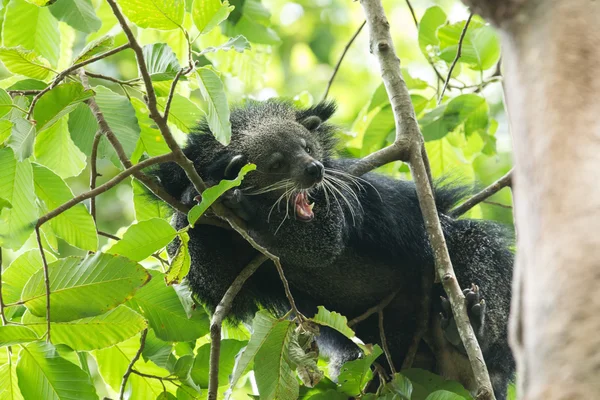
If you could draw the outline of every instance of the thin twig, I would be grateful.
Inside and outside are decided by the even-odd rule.
[[[491,205],[507,209],[512,209],[513,207],[509,205],[508,205],[493,201],[486,200],[481,203]]]
[[[372,315],[382,310],[387,307],[397,294],[397,291],[392,293],[386,297],[378,304],[368,309],[364,313],[357,317],[349,321],[347,325],[351,327],[365,320]]]
[[[210,334],[211,338],[209,371],[208,400],[216,400],[218,388],[218,378],[222,323],[224,319],[230,311],[235,298],[248,278],[257,270],[259,266],[268,259],[264,254],[259,254],[239,273],[225,293],[222,299],[217,306],[211,320]]]
[[[6,92],[12,96],[22,96],[35,95],[42,91],[40,90],[9,90]]]
[[[90,190],[95,189],[96,185],[96,180],[99,175],[97,172],[97,159],[98,147],[101,139],[103,135],[101,131],[95,133],[93,144],[92,148],[90,160]],[[90,212],[95,224],[96,220],[96,200],[94,196],[90,200]]]
[[[92,78],[100,79],[109,81],[120,85],[133,86],[139,81],[139,78],[132,80],[126,80],[128,81],[118,79],[113,77],[101,74],[95,73],[89,71],[85,71],[86,75]]]
[[[75,197],[39,218],[35,227],[39,227],[44,223],[57,216],[76,205],[85,200],[105,192],[115,186],[120,182],[134,173],[155,164],[173,161],[174,156],[171,153],[154,157],[145,160],[129,168],[122,171],[110,180],[92,190],[83,193]]]
[[[5,314],[4,310],[5,306],[3,299],[2,284],[2,275],[3,271],[2,262],[2,249],[0,246],[0,315],[1,321],[3,326],[7,325],[8,321],[5,315]]]
[[[472,12],[468,18],[462,31],[459,39],[457,51],[456,55],[449,69],[447,78],[444,82],[444,85],[441,91],[437,104],[440,105],[443,99],[444,94],[451,78],[452,73],[457,63],[461,56],[462,50],[463,41],[467,31],[472,18],[474,14]]]
[[[406,3],[409,9],[413,19],[414,23],[418,30],[419,25],[418,18],[417,20],[416,14],[410,0],[406,0]]]
[[[164,381],[162,380],[171,381],[175,381],[179,380],[179,378],[166,376],[168,377],[162,377],[154,375],[143,373],[132,368],[131,372],[136,375],[144,377]]]
[[[389,364],[391,373],[394,374],[397,372],[394,366],[387,342],[385,334],[384,323],[384,318],[383,309],[378,312],[379,329],[380,333],[380,339],[384,353]]]
[[[177,73],[171,85],[169,93],[165,107],[163,115],[164,120],[168,122],[168,117],[173,97],[174,97],[176,86],[181,76],[185,74],[191,70],[192,69],[189,69],[181,68]]]
[[[322,99],[324,102],[327,98],[330,89],[339,69],[344,58],[346,54],[350,47],[362,30],[366,23],[364,20],[362,24],[361,24],[345,46],[343,51],[335,66],[332,74],[329,80],[325,91]]]
[[[129,44],[125,44],[118,47],[89,59],[73,65],[59,73],[55,78],[52,83],[42,90],[33,98],[26,117],[29,120],[36,104],[43,95],[55,87],[70,74],[75,71],[84,66],[105,58],[120,52],[130,47]]]
[[[46,340],[49,344],[51,341],[51,334],[50,311],[50,285],[49,276],[48,265],[45,254],[42,244],[39,226],[36,226],[35,229],[36,236],[43,264],[44,277],[46,298],[46,317],[47,325]]]
[[[140,357],[143,351],[145,346],[146,338],[148,332],[147,328],[142,331],[140,338],[140,345],[138,350],[132,359],[123,377],[120,389],[119,396],[119,400],[123,400],[124,396],[125,389],[128,379],[130,375],[133,371],[133,367],[134,365]]]
[[[513,168],[509,172],[492,184],[470,198],[449,212],[449,216],[456,218],[464,214],[472,208],[478,204],[486,200],[493,195],[505,187],[511,186],[512,180]]]

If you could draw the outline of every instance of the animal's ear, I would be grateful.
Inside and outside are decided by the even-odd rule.
[[[235,179],[238,175],[243,166],[247,164],[247,160],[245,156],[241,154],[239,154],[232,157],[225,168],[224,173],[224,179]]]
[[[328,120],[334,113],[336,109],[336,104],[332,101],[323,101],[311,107],[297,112],[297,120],[309,130],[313,130],[317,128],[324,122]],[[312,126],[312,129],[307,126]]]

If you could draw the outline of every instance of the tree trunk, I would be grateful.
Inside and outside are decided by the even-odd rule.
[[[600,297],[596,292],[600,287],[600,42],[600,1],[590,0],[463,0],[477,12],[494,22],[502,31],[505,90],[514,143],[515,165],[513,183],[518,241],[511,323],[511,342],[518,366],[518,397],[528,400],[583,399],[597,398],[600,394]]]

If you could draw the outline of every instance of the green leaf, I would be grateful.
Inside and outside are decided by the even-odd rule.
[[[75,29],[82,32],[89,33],[96,32],[102,25],[102,21],[96,16],[94,8],[90,0],[58,0],[48,8],[57,19],[66,23]]]
[[[0,367],[0,400],[23,400],[23,396],[22,396],[18,387],[16,371],[15,364],[10,364],[6,363]]]
[[[5,326],[0,326],[0,346],[9,346],[17,344],[27,343],[33,341],[38,340],[38,336],[33,330],[29,328],[24,326],[12,325],[7,325]]]
[[[37,248],[23,253],[12,262],[9,267],[2,271],[2,290],[5,303],[13,303],[20,300],[22,290],[27,282],[33,274],[42,269],[42,261],[40,252]],[[56,257],[51,253],[45,251],[46,258],[49,263],[56,261]]]
[[[236,356],[248,342],[229,339],[221,340],[221,346],[219,362],[218,385],[223,386],[228,384],[228,378],[234,367]],[[205,344],[198,349],[190,374],[192,380],[201,387],[208,387],[209,371],[210,344]]]
[[[174,79],[181,67],[176,56],[170,47],[165,43],[155,43],[153,44],[145,45],[143,48],[144,59],[148,70],[151,76],[153,81],[165,81]]]
[[[444,117],[447,121],[448,130],[452,131],[464,123],[465,133],[468,137],[473,133],[486,130],[489,123],[489,107],[484,97],[474,94],[465,94],[453,98],[448,104],[444,112]]]
[[[395,131],[395,123],[393,110],[390,104],[387,104],[379,110],[371,120],[365,130],[363,137],[363,142],[361,152],[361,156],[366,156],[372,152],[380,149],[386,145],[388,136]]]
[[[222,180],[217,185],[207,188],[202,194],[202,200],[199,204],[194,206],[188,213],[188,220],[192,228],[196,222],[203,214],[222,194],[231,189],[240,185],[244,177],[247,173],[256,169],[256,165],[252,164],[246,164],[240,171],[236,179],[232,180]]]
[[[197,105],[188,99],[176,93],[173,97],[168,118],[168,122],[172,123],[184,132],[190,132],[195,128],[198,122],[201,112]],[[164,112],[164,108],[166,104],[166,98],[158,98],[157,101],[160,110]]]
[[[267,338],[275,326],[280,322],[267,311],[261,310],[256,313],[252,325],[253,333],[247,346],[236,363],[235,367],[232,373],[231,383],[231,388],[233,389],[241,377],[246,371],[249,365],[265,342]]]
[[[150,360],[157,365],[162,368],[172,369],[174,365],[174,360],[173,350],[174,346],[173,343],[169,343],[157,338],[153,329],[149,329],[146,337],[146,341],[142,355],[145,361]]]
[[[395,373],[391,381],[385,385],[382,391],[382,394],[391,394],[395,397],[392,398],[396,400],[398,395],[400,400],[411,400],[411,397],[413,389],[412,385],[409,379],[402,375],[403,374]]]
[[[440,42],[437,35],[438,28],[447,22],[447,17],[444,11],[438,6],[434,6],[427,9],[420,21],[418,31],[418,38],[419,46],[423,54],[429,59],[430,59],[438,55]]]
[[[164,30],[178,29],[182,24],[185,10],[185,0],[121,0],[119,4],[123,12],[130,21],[142,28],[150,28]]]
[[[9,120],[5,119],[1,119],[0,122],[0,146],[3,147],[2,145],[9,139],[13,127],[13,123]]]
[[[149,112],[145,103],[139,99],[132,97],[131,102],[135,110],[136,117],[138,120],[141,131],[140,136],[134,155],[140,153],[140,157],[143,151],[150,156],[156,156],[168,153],[170,150],[159,130],[156,128],[156,124],[149,116]],[[172,114],[168,118],[173,121],[176,117]],[[132,162],[137,162],[139,158],[137,159],[132,155]],[[171,106],[175,106],[174,101]],[[171,112],[174,112],[173,108],[171,108]],[[179,110],[177,110],[177,114],[179,114]],[[143,219],[138,218],[139,221]],[[196,108],[198,112],[200,111]]]
[[[18,117],[13,120],[13,125],[11,131],[11,135],[7,144],[12,148],[18,161],[22,161],[30,157],[33,152],[36,132],[35,124],[21,117]]]
[[[444,390],[440,390],[432,393],[425,399],[428,400],[465,400],[465,397],[464,397],[452,392]]]
[[[191,354],[187,354],[182,356],[177,360],[173,369],[174,374],[177,375],[180,379],[185,380],[190,374],[194,361],[194,356]]]
[[[368,383],[373,378],[373,374],[371,370],[371,366],[373,363],[383,352],[379,346],[375,345],[371,354],[359,359],[347,362],[342,366],[338,380],[339,385],[339,390],[351,396],[356,396],[362,392]]]
[[[138,181],[134,180],[132,183],[133,189],[133,199],[135,215],[136,220],[139,221],[147,220],[153,218],[166,218],[172,215],[172,209],[163,201],[157,198],[151,193]]]
[[[413,387],[412,399],[426,399],[428,395],[436,391],[447,391],[459,395],[460,400],[466,399],[471,400],[472,398],[469,392],[459,383],[455,381],[448,380],[431,372],[421,369],[411,368],[402,371],[402,375],[409,379]]]
[[[247,39],[242,35],[238,35],[237,37],[231,38],[226,42],[216,47],[206,47],[201,51],[201,55],[213,52],[222,51],[220,50],[227,51],[232,49],[239,53],[241,53],[245,50],[251,49],[251,46]]]
[[[6,115],[12,109],[13,105],[12,99],[10,95],[3,89],[0,89],[0,118]]]
[[[208,33],[226,19],[235,7],[229,5],[229,1],[225,0],[223,4],[220,0],[194,0],[191,12],[194,23],[201,34]]]
[[[44,82],[36,79],[24,79],[16,82],[7,88],[7,90],[41,90],[45,89],[48,85]]]
[[[247,38],[250,42],[269,45],[275,45],[280,43],[280,39],[275,31],[267,27],[270,23],[270,13],[259,0],[246,0],[242,2],[235,1],[235,4],[244,4],[240,7],[237,7],[233,10],[231,15],[224,24],[223,29],[225,35],[232,37],[242,35]]]
[[[312,321],[320,325],[327,326],[339,332],[348,338],[353,338],[355,335],[354,331],[347,325],[348,322],[346,317],[336,312],[329,311],[323,306],[318,306],[318,312],[315,316],[311,318]]]
[[[89,59],[96,55],[107,51],[111,49],[114,45],[114,36],[106,35],[99,38],[88,43],[80,53],[80,54],[72,64],[76,64]]]
[[[95,99],[109,126],[117,137],[122,145],[127,156],[131,157],[140,135],[140,130],[134,109],[127,97],[118,94],[102,86],[98,86],[94,88],[96,94]],[[110,155],[114,155],[114,163],[120,167],[120,163],[114,152],[113,148],[107,140],[103,138],[99,146],[99,154],[102,158]]]
[[[47,7],[39,7],[28,3],[23,0],[12,0],[7,4],[2,33],[3,46],[8,47],[12,47],[21,46],[26,49],[34,51],[45,58],[53,65],[57,65],[60,52],[60,37],[58,23]]]
[[[329,389],[327,391],[315,394],[307,398],[307,400],[347,400],[348,396],[335,390],[336,389]]]
[[[121,305],[103,314],[93,317],[74,320],[67,322],[51,322],[52,343],[56,344],[64,344],[77,351],[87,351],[109,347],[128,339],[145,329],[147,325],[145,319],[125,305]],[[34,330],[38,335],[42,335],[46,332],[47,323],[45,318],[35,316],[27,311],[22,318],[22,323]]]
[[[155,331],[157,337],[166,341],[192,341],[208,333],[209,329],[208,315],[199,307],[193,310],[191,318],[189,318],[175,290],[172,286],[167,286],[164,281],[164,274],[153,271],[151,274],[153,278],[148,285],[139,290],[129,303],[134,310],[139,311],[145,316],[149,323],[151,328]]]
[[[179,237],[181,242],[165,278],[166,285],[170,285],[180,283],[188,274],[191,264],[191,260],[188,247],[189,237],[188,232],[183,232]]]
[[[291,321],[279,321],[271,330],[265,339],[263,344],[257,352],[255,357],[254,368],[255,377],[257,386],[261,395],[261,399],[294,399],[298,397],[299,393],[299,385],[294,372],[289,362],[288,355],[289,343],[295,328],[295,324]]]
[[[72,82],[59,85],[54,88],[43,95],[35,105],[33,116],[37,123],[38,131],[42,131],[50,127],[62,117],[72,111],[80,103],[92,97],[95,93],[91,90],[85,90],[80,82]]]
[[[96,251],[98,244],[98,240],[95,223],[90,214],[83,204],[79,203],[49,221],[49,223],[56,234],[71,245],[85,250]],[[33,164],[33,171],[35,186],[35,192],[39,199],[44,202],[47,211],[53,210],[57,208],[74,197],[72,191],[61,178],[49,169],[39,164]]]
[[[202,96],[207,105],[207,120],[212,133],[218,141],[225,145],[229,143],[231,135],[230,113],[223,85],[220,79],[212,69],[207,67],[204,67],[197,70],[197,74],[198,82]]]
[[[148,282],[150,276],[142,266],[123,257],[100,253],[95,253],[82,260],[76,257],[61,259],[49,265],[49,275],[51,295],[51,308],[50,312],[51,320],[55,322],[64,322],[103,314],[124,302],[134,294],[136,290]],[[34,315],[40,317],[46,317],[46,300],[43,271],[39,271],[27,282],[22,294],[22,299],[30,312]]]
[[[16,369],[19,387],[25,399],[73,399],[73,393],[77,394],[76,399],[81,400],[93,399],[97,400],[98,396],[89,376],[77,366],[61,357],[52,344],[41,342],[36,342],[22,347]]]
[[[7,200],[2,198],[0,198],[0,213],[4,208],[8,208],[8,209],[12,208],[12,204]]]
[[[0,60],[9,71],[13,73],[30,77],[36,79],[46,79],[51,71],[50,66],[48,61],[41,57],[35,52],[19,46],[14,48],[0,47]]]
[[[74,143],[86,156],[90,156],[93,144],[95,134],[98,129],[98,124],[96,119],[88,105],[84,103],[80,103],[69,115],[68,120],[68,129]]]
[[[67,120],[65,116],[50,128],[45,130],[38,135],[35,142],[35,153],[36,161],[50,169],[62,178],[66,178],[79,175],[86,166],[86,157],[73,142],[69,133]]]
[[[500,41],[497,33],[492,27],[476,20],[472,20],[464,37],[462,44],[461,56],[458,62],[466,64],[475,70],[483,71],[495,66],[500,58]],[[457,52],[461,34],[464,28],[466,21],[462,21],[457,23],[448,25],[439,29],[438,34],[441,49],[440,58],[449,63],[453,62]]]
[[[431,141],[440,139],[447,135],[450,131],[447,120],[444,119],[445,111],[447,104],[443,104],[428,112],[418,121],[421,127],[421,131],[424,137],[425,141]]]
[[[136,223],[130,226],[124,234],[122,239],[117,242],[110,248],[106,252],[110,254],[120,254],[134,261],[141,261],[153,254],[155,252],[163,248],[175,238],[177,232],[168,222],[163,219],[156,218]]]
[[[115,392],[119,392],[123,376],[137,351],[139,350],[140,344],[139,336],[136,336],[126,341],[104,349],[95,351],[95,354],[100,373],[103,379]],[[143,400],[155,398],[164,391],[160,381],[152,378],[142,377],[132,373],[129,377],[125,391],[126,394],[130,394],[130,399],[138,399]],[[144,362],[140,359],[135,364],[135,369],[141,372],[151,374],[157,376],[167,376],[169,372],[155,365],[151,362]],[[174,386],[169,386],[169,382],[164,383],[170,388]]]
[[[2,148],[0,152],[0,192],[3,198],[12,204],[13,207],[9,209],[5,208],[0,212],[0,246],[12,249],[18,249],[23,245],[33,230],[37,217],[38,213],[35,201],[32,165],[27,159],[17,163],[11,148]]]

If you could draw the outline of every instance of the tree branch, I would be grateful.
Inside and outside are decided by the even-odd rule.
[[[224,319],[230,311],[235,298],[248,278],[258,269],[258,267],[268,259],[265,255],[259,254],[240,272],[230,286],[217,306],[211,320],[210,334],[211,340],[209,371],[208,400],[217,400],[218,384],[218,378],[222,323]]]
[[[382,348],[387,360],[390,367],[391,374],[396,374],[396,370],[394,366],[387,342],[385,334],[384,325],[384,319],[383,310],[378,310],[378,319],[380,335],[380,340],[382,344]]]
[[[39,218],[36,224],[36,228],[39,228],[42,224],[64,212],[79,203],[85,200],[96,196],[107,191],[134,173],[155,164],[173,161],[174,156],[170,153],[164,155],[153,157],[145,160],[129,168],[122,171],[110,180],[92,190],[83,193],[75,197]]]
[[[325,91],[323,96],[322,101],[326,100],[330,89],[339,69],[344,58],[347,52],[354,41],[360,33],[367,22],[365,20],[358,28],[346,45],[339,59],[334,68],[332,75],[329,80]]]
[[[459,38],[457,53],[449,69],[447,78],[446,79],[437,103],[439,106],[443,99],[444,94],[451,78],[454,69],[457,63],[461,56],[462,50],[463,41],[467,31],[469,25],[474,14],[472,12],[468,18],[463,29]]]
[[[509,172],[492,184],[470,198],[457,207],[450,211],[449,216],[456,218],[464,214],[472,208],[478,204],[484,201],[505,187],[511,186],[512,182],[513,168]]]
[[[9,90],[6,92],[12,96],[20,96],[34,95],[38,94],[41,90]]]
[[[372,315],[381,311],[386,307],[387,307],[397,294],[397,291],[392,293],[386,297],[378,304],[368,309],[361,315],[349,321],[347,325],[351,327],[365,320]]]
[[[119,399],[122,400],[124,399],[124,394],[127,381],[129,377],[133,370],[134,365],[140,357],[142,353],[145,346],[146,338],[148,332],[147,328],[142,331],[140,338],[140,346],[138,350],[132,359],[124,375],[123,376],[119,394]]]
[[[89,71],[85,71],[85,74],[91,78],[100,79],[112,82],[121,85],[131,86],[135,86],[137,82],[139,79],[124,81],[126,80],[121,80],[113,77],[101,74],[94,73]]]
[[[99,175],[97,172],[97,158],[98,148],[100,141],[102,137],[102,131],[96,132],[94,137],[90,159],[90,190],[95,189],[96,185],[96,180]],[[96,222],[96,208],[95,197],[90,198],[90,212],[95,224]]]
[[[123,45],[79,63],[75,64],[59,73],[55,78],[51,84],[42,90],[33,98],[26,117],[29,120],[36,104],[43,95],[55,87],[70,74],[75,71],[84,66],[95,62],[99,60],[110,56],[129,48],[129,44],[125,44]]]
[[[47,325],[46,340],[49,344],[51,341],[51,334],[50,311],[50,285],[49,276],[48,265],[44,250],[42,245],[40,232],[39,230],[39,226],[36,226],[35,229],[36,237],[40,252],[43,264],[44,278],[45,285],[46,303],[46,317]]]
[[[466,312],[465,299],[455,276],[438,215],[426,165],[423,156],[423,147],[424,141],[417,122],[409,93],[400,71],[400,61],[395,52],[389,28],[389,24],[380,0],[361,0],[370,34],[370,42],[371,52],[378,58],[383,81],[394,112],[396,127],[396,138],[394,144],[367,157],[368,162],[361,161],[353,166],[352,173],[364,172],[377,163],[377,157],[385,157],[390,160],[408,160],[415,184],[420,207],[434,257],[436,271],[450,300],[460,336],[468,355],[478,387],[477,399],[493,399],[494,397],[491,384],[483,356]],[[384,156],[377,156],[378,152]]]

